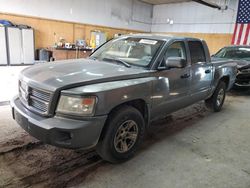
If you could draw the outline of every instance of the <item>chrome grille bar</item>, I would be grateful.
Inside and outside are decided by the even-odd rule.
[[[51,101],[52,93],[42,90],[28,86],[27,84],[22,81],[19,81],[19,96],[21,100],[21,101],[25,106],[31,110],[41,114],[44,115],[48,115],[49,111],[50,101]]]
[[[43,112],[43,113],[47,112],[48,108],[49,107],[45,104],[41,102],[35,100],[31,100],[30,105],[31,106]]]
[[[38,99],[40,99],[44,101],[49,102],[51,97],[50,93],[48,93],[34,89],[33,87],[31,90],[31,96],[33,96],[37,98]]]

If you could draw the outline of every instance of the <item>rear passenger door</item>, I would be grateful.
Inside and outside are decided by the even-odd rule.
[[[207,57],[205,51],[204,46],[202,42],[198,40],[193,40],[195,41],[190,40],[188,43],[190,53],[191,63],[191,76],[192,76],[190,93],[192,98],[193,102],[199,101],[204,99],[208,96],[211,85],[212,79],[212,65],[210,61]]]

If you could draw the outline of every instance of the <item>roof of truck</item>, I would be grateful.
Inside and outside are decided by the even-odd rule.
[[[122,36],[135,37],[139,37],[148,39],[159,40],[164,40],[166,41],[174,38],[176,39],[180,39],[184,40],[182,39],[197,40],[201,40],[201,39],[189,37],[178,36],[165,34],[158,34],[142,33],[137,33],[139,34],[134,34],[124,35]]]

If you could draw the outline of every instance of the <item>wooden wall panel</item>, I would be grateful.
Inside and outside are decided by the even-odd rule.
[[[51,46],[61,37],[65,38],[68,42],[73,42],[73,25],[70,23],[51,20],[40,19],[36,18],[27,17],[19,16],[4,14],[0,14],[1,19],[6,19],[16,24],[25,24],[30,26],[34,28],[35,30],[35,44],[36,48],[47,47]]]
[[[90,32],[93,30],[98,30],[106,32],[108,39],[111,39],[115,33],[124,33],[124,34],[133,32],[134,33],[143,32],[139,31],[130,30],[100,26],[85,24],[68,22],[53,20],[39,18],[33,17],[24,16],[9,14],[0,13],[0,19],[4,19],[9,20],[15,24],[23,24],[31,26],[35,31],[35,47],[40,48],[51,47],[56,42],[58,42],[60,37],[64,38],[68,42],[74,43],[77,39],[85,39],[88,44],[90,40]]]
[[[129,30],[123,29],[115,28],[100,26],[86,24],[66,22],[62,21],[52,20],[33,17],[23,16],[10,14],[6,14],[0,13],[0,19],[6,19],[16,24],[25,24],[30,26],[35,29],[35,48],[50,47],[62,37],[66,39],[67,43],[68,42],[74,43],[76,39],[85,39],[88,44],[90,40],[90,32],[93,30],[99,30],[107,33],[107,39],[111,39],[115,33],[123,33],[121,34],[144,32],[142,31]],[[200,33],[166,33],[164,34],[170,34],[180,36],[186,36],[200,38],[204,39],[208,44],[211,54],[215,53],[215,52],[222,47],[230,44],[232,36],[232,34],[222,34]]]
[[[74,41],[78,40],[76,39],[81,39],[85,38],[86,34],[86,26],[81,24],[74,24]]]

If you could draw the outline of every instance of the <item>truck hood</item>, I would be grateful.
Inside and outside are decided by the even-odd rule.
[[[60,88],[62,89],[66,89],[89,84],[120,80],[125,79],[131,79],[135,78],[146,77],[150,71],[148,70],[137,68],[128,68],[122,65],[119,65],[107,62],[91,60],[89,59],[79,59],[77,60],[72,60],[60,61],[49,63],[35,65],[23,70],[20,75],[20,79],[26,82],[30,85],[39,88],[50,91],[54,91]]]
[[[224,58],[212,57],[212,61],[216,62],[217,61],[226,61],[224,60],[233,61],[236,63],[237,63],[237,67],[238,69],[242,69],[249,68],[250,64],[250,61],[244,60],[236,60]]]

